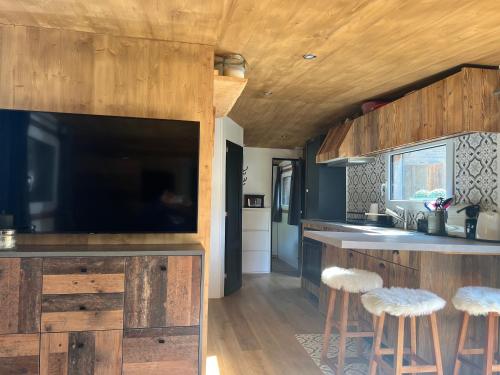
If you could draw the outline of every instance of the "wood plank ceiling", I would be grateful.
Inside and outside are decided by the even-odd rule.
[[[353,111],[364,100],[382,96],[404,86],[462,64],[500,65],[500,0],[427,0],[423,1],[405,0],[157,0],[0,0],[0,23],[60,28],[128,36],[171,40],[215,45],[218,53],[242,53],[249,62],[248,85],[229,116],[245,128],[245,144],[252,146],[287,148],[301,146],[308,137],[324,132],[338,119]],[[307,62],[301,55],[311,52],[319,57]],[[273,95],[265,96],[265,91],[271,91]]]

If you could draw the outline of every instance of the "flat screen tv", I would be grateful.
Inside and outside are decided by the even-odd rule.
[[[197,227],[199,145],[199,123],[195,122],[57,113],[0,110],[0,223],[11,226],[19,232],[42,233],[75,233],[196,232]]]

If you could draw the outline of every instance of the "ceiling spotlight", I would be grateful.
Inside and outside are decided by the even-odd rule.
[[[304,54],[303,57],[306,60],[313,60],[317,58],[317,55],[316,55],[312,53],[306,53],[308,54]]]
[[[274,93],[271,91],[264,91],[263,95],[266,96],[270,96]]]

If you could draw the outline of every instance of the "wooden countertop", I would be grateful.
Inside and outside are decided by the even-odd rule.
[[[479,241],[448,237],[438,236],[430,236],[422,233],[397,229],[393,229],[372,227],[352,226],[340,223],[336,224],[345,228],[352,227],[352,229],[361,230],[361,232],[312,231],[305,231],[304,236],[339,248],[350,249],[387,250],[399,250],[442,253],[447,254],[482,255],[500,255],[500,242],[495,242]]]
[[[0,258],[47,257],[78,257],[82,256],[89,257],[135,256],[146,256],[150,255],[155,256],[186,255],[204,255],[204,250],[200,243],[193,243],[191,244],[176,244],[154,245],[21,245],[11,250],[0,250]]]

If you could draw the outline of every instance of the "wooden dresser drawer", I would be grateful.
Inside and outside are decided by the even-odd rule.
[[[0,335],[0,374],[11,375],[38,375],[39,366],[39,346],[40,334],[15,334],[13,335]]]
[[[171,327],[167,328],[132,329],[125,331],[123,341],[123,375],[156,375],[171,374],[194,375],[198,375],[198,365],[199,327]]]
[[[40,357],[40,375],[65,375],[69,374],[88,375],[116,375],[121,374],[122,346],[122,330],[113,330],[110,331],[74,332],[52,333],[44,333],[41,338]]]
[[[0,260],[0,334],[31,333],[36,333],[40,331],[41,276],[42,260],[37,258],[6,258]]]
[[[201,256],[146,256],[127,258],[126,267],[125,318],[124,324],[126,328],[138,328],[184,326],[195,326],[199,325],[201,298]]]
[[[88,331],[96,330],[110,330],[123,328],[123,297],[125,284],[124,277],[124,258],[55,258],[44,260],[43,267],[42,308],[41,328],[42,332]]]

